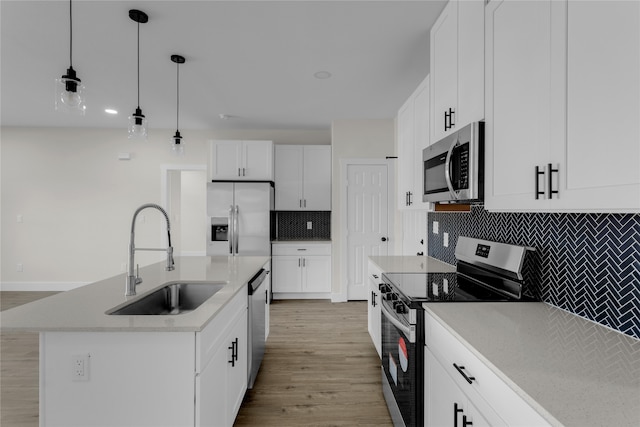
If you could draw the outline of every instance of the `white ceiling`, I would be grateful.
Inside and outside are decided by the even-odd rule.
[[[69,1],[1,0],[0,5],[1,29],[1,121],[3,126],[112,127],[127,128],[127,118],[136,108],[136,23],[128,17],[128,9],[139,9],[149,14],[149,22],[140,26],[141,107],[151,128],[174,129],[176,121],[176,64],[170,61],[170,54],[182,54],[187,60],[180,67],[180,129],[328,129],[333,119],[370,119],[394,117],[397,110],[429,71],[429,29],[444,6],[444,1],[127,1],[77,0],[73,2],[73,65],[87,89],[87,114],[81,117],[54,112],[54,79],[64,74],[69,65]],[[321,80],[313,77],[317,71],[330,71],[332,78]],[[117,117],[104,114],[105,107],[119,110]],[[231,116],[224,121],[219,114]]]

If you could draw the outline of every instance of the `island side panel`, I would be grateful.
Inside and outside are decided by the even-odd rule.
[[[194,425],[195,339],[194,332],[40,332],[40,426],[125,426]],[[74,361],[79,357],[86,360],[83,377],[79,377]]]

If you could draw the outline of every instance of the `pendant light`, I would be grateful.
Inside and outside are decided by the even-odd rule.
[[[176,132],[172,139],[171,144],[171,148],[173,153],[178,156],[184,155],[184,146],[182,142],[182,137],[179,130],[179,66],[185,62],[185,57],[178,55],[171,55],[171,59],[176,65],[177,72],[176,109]]]
[[[131,139],[147,139],[147,119],[142,113],[140,106],[140,24],[148,22],[148,15],[140,10],[131,9],[133,10],[129,10],[129,17],[134,21],[138,23],[137,30],[137,106],[134,113],[129,118],[128,137]]]
[[[84,87],[81,82],[72,66],[72,42],[73,38],[72,27],[72,2],[69,0],[69,7],[70,38],[69,47],[69,59],[70,65],[65,74],[56,80],[56,87],[55,110],[58,111],[84,115],[86,109],[84,95]]]

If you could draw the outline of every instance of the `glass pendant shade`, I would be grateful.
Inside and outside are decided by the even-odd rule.
[[[177,156],[183,156],[184,154],[184,146],[182,143],[182,137],[180,134],[179,130],[177,130],[171,141],[171,149],[173,154]]]
[[[55,110],[63,112],[84,115],[86,110],[85,99],[85,88],[80,79],[77,78],[75,70],[71,67],[69,67],[66,74],[56,79],[55,85],[56,87],[55,106]]]
[[[142,113],[141,109],[138,107],[133,114],[129,116],[128,137],[130,139],[141,139],[146,140],[148,135],[147,132],[147,119]]]

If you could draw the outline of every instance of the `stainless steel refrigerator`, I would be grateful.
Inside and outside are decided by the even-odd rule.
[[[274,206],[274,183],[269,181],[251,182],[214,181],[207,184],[207,214],[210,220],[207,236],[207,255],[271,255],[272,220],[271,216]]]

